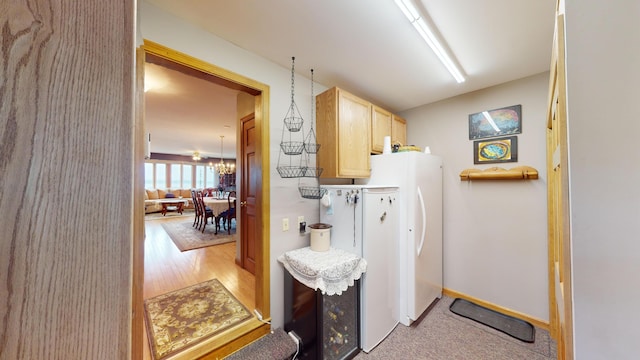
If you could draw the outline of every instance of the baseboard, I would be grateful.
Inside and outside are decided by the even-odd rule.
[[[549,322],[503,307],[456,291],[450,289],[444,288],[443,291],[443,295],[453,298],[461,298],[475,303],[482,306],[506,315],[510,316],[529,322],[535,326],[542,329],[549,331],[550,327]]]

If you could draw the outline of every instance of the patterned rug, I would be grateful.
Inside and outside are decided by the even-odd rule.
[[[215,225],[209,224],[205,227],[204,233],[196,228],[192,226],[193,222],[193,218],[188,218],[183,221],[177,220],[161,224],[176,246],[183,252],[189,250],[236,241],[236,233],[235,226],[231,227],[231,234],[229,235],[227,230],[221,229],[215,235]]]
[[[195,214],[194,210],[190,209],[187,209],[183,211],[183,214],[179,214],[178,212],[174,211],[170,211],[168,212],[163,216],[161,212],[160,212],[145,214],[145,221],[164,219],[183,217],[187,218],[188,217],[192,219],[193,221]]]
[[[151,349],[151,355],[154,360],[162,360],[181,352],[221,332],[237,325],[252,317],[249,310],[236,299],[216,278],[192,286],[145,300],[145,321]]]

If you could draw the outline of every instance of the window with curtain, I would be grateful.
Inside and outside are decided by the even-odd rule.
[[[170,167],[170,184],[169,188],[174,189],[179,189],[181,188],[182,178],[181,174],[182,166],[179,164],[171,164]]]
[[[156,163],[155,166],[155,187],[158,188],[164,189],[168,187],[167,180],[167,168],[166,164],[162,163]]]
[[[206,176],[206,188],[215,188],[217,185],[216,179],[217,177],[217,173],[214,171],[208,168],[207,167]]]
[[[205,180],[206,182],[205,175],[205,171],[206,167],[203,165],[200,165],[196,166],[196,171],[195,188],[201,189],[205,187]]]
[[[155,189],[154,180],[154,164],[152,163],[145,163],[145,170],[144,174],[145,178],[144,183],[145,189]]]
[[[194,166],[189,164],[186,164],[182,165],[182,179],[181,188],[184,189],[191,189],[193,186],[192,175],[193,177],[193,168]]]

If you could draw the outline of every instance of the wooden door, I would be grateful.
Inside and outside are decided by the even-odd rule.
[[[338,165],[340,177],[351,177],[353,178],[370,176],[370,155],[369,151],[370,147],[371,119],[371,104],[345,91],[339,90],[338,95]]]
[[[394,114],[392,118],[391,141],[392,146],[396,144],[403,145],[407,145],[406,134],[406,120]]]
[[[259,159],[256,158],[257,142],[257,137],[255,123],[255,114],[251,114],[241,119],[241,143],[242,175],[240,179],[241,185],[241,189],[240,193],[241,199],[238,203],[239,207],[235,210],[239,212],[240,218],[241,254],[241,266],[248,271],[255,275],[256,263],[256,254],[258,234],[256,203],[260,175],[256,163]]]
[[[566,87],[564,53],[564,14],[558,14],[556,24],[556,32],[554,40],[554,51],[551,65],[547,133],[548,210],[549,278],[550,329],[552,336],[556,339],[558,359],[573,359],[573,328],[571,296],[572,292],[571,275],[571,236],[569,222],[569,198],[567,132],[566,101]]]
[[[391,127],[392,117],[391,113],[375,105],[372,106],[371,129],[371,154],[380,154],[383,152],[384,140],[384,136],[391,136],[392,131]]]

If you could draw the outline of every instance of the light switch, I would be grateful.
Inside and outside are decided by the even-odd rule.
[[[284,232],[289,230],[289,219],[287,218],[283,218],[282,221],[282,231]]]

